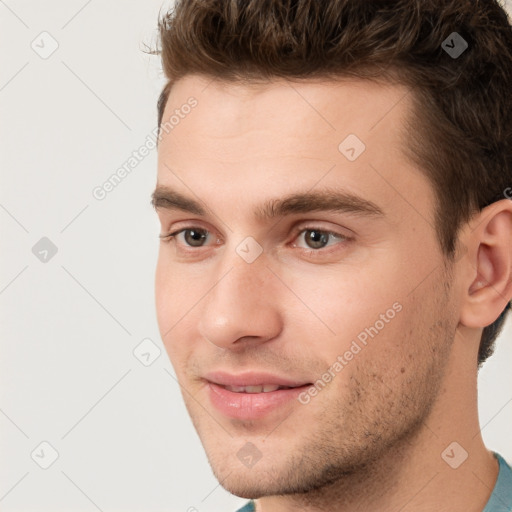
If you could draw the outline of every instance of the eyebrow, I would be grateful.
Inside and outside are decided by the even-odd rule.
[[[325,211],[339,213],[350,213],[363,216],[384,216],[382,209],[374,203],[349,192],[335,189],[325,189],[317,191],[298,192],[282,197],[267,200],[255,208],[254,215],[257,220],[264,221],[287,216],[294,214]],[[198,201],[186,196],[167,186],[158,185],[151,197],[151,204],[155,209],[174,210],[182,211],[200,216],[207,216],[207,209]]]

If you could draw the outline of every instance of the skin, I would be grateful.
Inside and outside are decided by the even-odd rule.
[[[498,463],[482,442],[477,410],[477,354],[482,328],[496,319],[511,296],[511,257],[512,201],[500,200],[476,215],[460,232],[461,254],[451,266],[445,260],[434,229],[434,192],[426,176],[404,157],[402,126],[412,104],[405,88],[356,80],[286,82],[282,80],[256,85],[226,83],[191,74],[174,85],[163,116],[165,120],[192,95],[199,102],[192,112],[159,141],[157,184],[168,186],[203,203],[209,212],[206,217],[157,207],[162,235],[187,227],[207,230],[211,235],[201,248],[188,245],[183,233],[173,240],[161,242],[155,278],[157,317],[161,336],[182,389],[184,400],[216,476],[227,490],[244,498],[257,498],[257,512],[348,510],[477,512],[484,509],[498,475]],[[313,383],[350,347],[353,340],[397,302],[402,308],[306,406],[295,401],[255,421],[228,419],[212,407],[203,374],[217,369],[236,374],[246,370],[266,371]],[[296,191],[320,190],[326,187],[346,190],[378,205],[384,216],[363,216],[352,213],[310,212],[262,222],[253,216],[253,209],[268,198],[279,198]],[[313,227],[347,236],[332,239],[312,257],[303,251],[312,248],[303,229]],[[367,149],[352,163],[337,148],[350,132],[363,141]],[[264,252],[249,265],[234,250],[248,235],[257,240]],[[449,466],[440,455],[455,441],[469,456],[456,470]],[[236,453],[249,441],[261,451],[261,459],[250,468],[241,463]],[[455,448],[454,457],[461,457],[461,448]]]

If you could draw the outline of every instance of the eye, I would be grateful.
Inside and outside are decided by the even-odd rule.
[[[207,230],[195,227],[185,228],[165,235],[159,235],[160,239],[169,241],[173,239],[177,239],[179,234],[184,234],[185,244],[191,247],[201,247],[203,242],[207,239],[209,233]]]
[[[317,253],[320,255],[325,252],[331,252],[331,250],[325,251],[321,251],[326,247],[337,244],[329,244],[330,239],[338,240],[338,243],[350,240],[350,238],[346,236],[336,232],[309,226],[310,227],[303,227],[296,232],[294,240],[303,238],[306,247],[294,243],[293,246],[308,254]],[[165,235],[158,235],[164,241],[179,241],[179,245],[192,248],[198,248],[203,247],[210,236],[211,235],[208,230],[197,227],[187,227]]]
[[[307,227],[309,228],[302,229],[299,233],[299,238],[302,238],[307,245],[306,249],[313,249],[313,252],[317,251],[326,247],[328,243],[330,238],[336,238],[342,241],[347,240],[347,237],[338,233],[333,232],[320,229],[313,227]]]

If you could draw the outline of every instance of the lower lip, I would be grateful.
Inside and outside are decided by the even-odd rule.
[[[209,393],[211,402],[222,414],[231,418],[247,420],[252,420],[261,418],[285,404],[297,399],[300,394],[309,388],[311,384],[295,388],[277,390],[264,393],[239,393],[230,391],[219,385],[209,382]]]

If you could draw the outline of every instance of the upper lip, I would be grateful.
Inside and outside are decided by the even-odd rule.
[[[266,384],[293,387],[303,386],[310,383],[306,380],[292,379],[281,377],[277,375],[265,372],[257,372],[253,371],[236,374],[232,374],[221,371],[216,371],[205,374],[204,378],[210,382],[224,386],[256,386]]]

